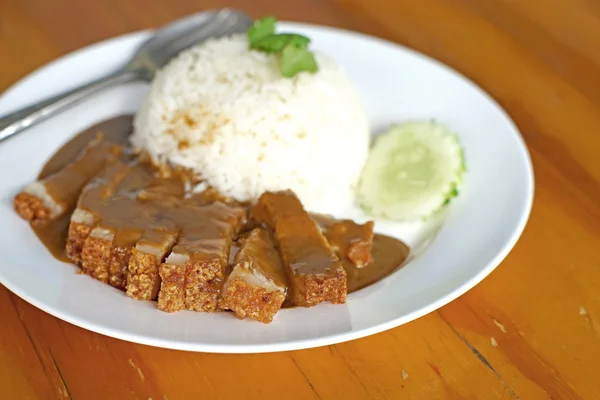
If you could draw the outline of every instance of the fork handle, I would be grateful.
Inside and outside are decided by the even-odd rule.
[[[67,108],[74,106],[93,94],[112,86],[133,81],[142,78],[141,74],[133,70],[124,69],[91,82],[75,88],[63,93],[39,102],[8,114],[0,118],[0,142],[50,117]]]

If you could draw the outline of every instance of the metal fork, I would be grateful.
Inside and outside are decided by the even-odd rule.
[[[138,80],[151,81],[157,71],[181,51],[193,45],[212,37],[219,37],[247,31],[252,23],[252,19],[241,11],[230,9],[220,9],[194,14],[175,21],[163,27],[159,30],[138,49],[130,61],[118,70],[106,76],[76,88],[11,113],[0,118],[0,142],[62,111],[79,103],[88,97],[111,86]]]

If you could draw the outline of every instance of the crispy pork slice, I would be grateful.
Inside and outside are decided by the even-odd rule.
[[[66,243],[66,256],[77,265],[81,265],[81,256],[84,245],[92,230],[94,228],[98,221],[95,215],[86,210],[80,209],[76,209],[71,216]]]
[[[223,285],[224,279],[214,279],[208,282],[200,283],[189,278],[186,279],[185,294],[185,309],[202,312],[213,312],[222,311],[218,307],[218,301]],[[189,269],[186,268],[186,274],[188,278],[190,275]]]
[[[178,237],[178,232],[175,230],[165,230],[164,227],[156,229],[149,229],[145,231],[141,239],[137,242],[136,246],[132,249],[129,261],[126,289],[126,294],[134,299],[143,300],[152,300],[156,299],[160,288],[159,266],[173,247]]]
[[[219,311],[218,302],[223,285],[223,279],[215,279],[207,282],[201,283],[192,278],[188,279],[188,269],[185,263],[181,264],[177,264],[173,258],[168,258],[160,267],[161,287],[158,298],[158,306],[159,310],[167,312],[174,312],[182,310],[189,310],[205,312],[214,312]]]
[[[108,283],[114,287],[122,290],[126,290],[128,270],[128,266],[132,250],[138,241],[142,238],[143,230],[141,229],[130,228],[130,229],[125,228],[120,230],[116,233],[111,251],[109,267],[109,278]]]
[[[173,217],[182,229],[181,238],[160,268],[160,275],[162,282],[158,303],[159,309],[164,311],[173,312],[182,309],[210,312],[218,311],[218,302],[219,294],[223,284],[228,263],[228,258],[234,235],[245,220],[246,212],[245,208],[231,207],[219,202],[206,206],[184,206],[174,211]]]
[[[172,258],[170,261],[167,257],[166,262],[161,264],[159,268],[159,273],[161,281],[161,286],[158,297],[158,307],[161,311],[170,312],[175,312],[185,309],[185,263],[181,264],[174,263]]]
[[[216,263],[209,261],[205,264],[197,260],[192,260],[189,254],[182,252],[189,247],[184,240],[178,249],[173,250],[159,269],[161,280],[161,288],[158,299],[158,308],[163,311],[172,312],[186,309],[190,310],[210,312],[217,311],[219,288],[222,284],[222,279],[214,279],[210,280],[202,279],[202,268],[206,266],[212,267],[220,261],[215,257]],[[211,244],[217,247],[226,245],[224,240],[220,242]]]
[[[88,181],[101,171],[107,163],[115,162],[122,151],[121,147],[105,140],[100,134],[96,139],[91,141],[81,152],[76,159],[61,170],[41,180],[31,183],[14,198],[14,208],[20,216],[34,224],[56,218],[74,207],[81,191]]]
[[[372,251],[374,232],[374,222],[370,221],[364,224],[358,224],[351,220],[340,220],[332,223],[325,229],[324,234],[330,245],[341,261],[348,261],[360,269],[371,262],[372,258],[371,249]]]
[[[130,296],[141,299],[152,300],[156,298],[160,282],[158,267],[173,245],[177,236],[178,230],[173,221],[163,215],[172,207],[176,206],[179,198],[183,196],[179,183],[174,180],[169,181],[155,177],[148,167],[136,162],[128,164],[118,163],[109,167],[89,190],[84,191],[80,197],[76,213],[85,217],[92,224],[73,224],[73,240],[67,241],[72,245],[66,250],[76,258],[78,245],[81,241],[81,230],[89,231],[89,237],[85,238],[81,253],[82,271],[93,277],[121,289],[126,289]],[[145,251],[145,244],[151,248],[149,252]]]
[[[288,190],[280,192],[266,192],[260,197],[251,214],[254,219],[269,226],[273,230],[290,284],[290,297],[294,304],[308,307],[327,301],[337,304],[345,303],[347,294],[346,273],[338,258],[315,222],[304,209],[301,203],[294,193]]]
[[[281,307],[286,297],[287,281],[279,254],[269,233],[264,228],[256,228],[250,232],[248,236],[239,241],[239,250],[235,256],[233,268],[224,284],[221,296],[220,308],[232,310],[238,318],[250,318],[266,323],[270,323],[277,312]]]
[[[81,194],[77,203],[77,207],[71,215],[66,244],[66,255],[76,264],[81,264],[81,256],[84,244],[96,224],[100,222],[101,216],[96,212],[93,205],[99,203],[104,204],[114,193],[130,169],[125,163],[117,162],[106,168],[86,185]]]
[[[81,256],[81,268],[84,273],[104,283],[108,283],[109,269],[111,255],[111,251],[115,234],[114,230],[100,224],[92,229],[83,246]]]

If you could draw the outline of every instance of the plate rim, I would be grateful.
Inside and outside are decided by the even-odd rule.
[[[513,226],[509,238],[496,252],[495,256],[473,276],[441,297],[425,306],[401,316],[367,328],[312,338],[272,343],[248,344],[211,344],[153,337],[141,335],[120,329],[107,327],[64,311],[57,310],[43,302],[30,297],[19,287],[5,280],[0,272],[1,283],[10,291],[31,305],[59,319],[81,328],[107,336],[134,343],[169,349],[213,353],[261,353],[297,350],[324,346],[349,341],[379,333],[412,321],[440,308],[461,296],[485,279],[507,256],[521,237],[529,219],[533,205],[535,186],[532,160],[523,136],[514,121],[506,111],[490,94],[469,78],[453,68],[430,56],[398,43],[364,33],[325,25],[288,21],[281,21],[282,26],[315,29],[338,34],[348,37],[363,39],[397,49],[424,60],[465,80],[480,94],[492,103],[514,131],[520,155],[523,159],[527,175],[525,181],[524,206],[520,211],[517,225]],[[0,100],[18,90],[21,84],[37,75],[42,74],[70,58],[100,47],[110,46],[120,41],[146,38],[154,30],[140,30],[94,42],[63,55],[43,65],[20,78],[0,94]]]

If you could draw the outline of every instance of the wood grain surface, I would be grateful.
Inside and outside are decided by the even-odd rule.
[[[532,216],[523,236],[507,259],[481,284],[446,307],[399,328],[356,341],[304,351],[257,355],[226,355],[186,353],[133,344],[95,334],[65,323],[31,306],[0,286],[0,399],[260,399],[283,398],[328,399],[600,399],[600,79],[600,3],[596,0],[280,0],[195,1],[187,0],[115,0],[93,1],[67,0],[0,0],[0,92],[28,73],[59,56],[96,41],[161,24],[194,11],[227,5],[242,8],[254,15],[274,14],[280,18],[313,22],[366,32],[410,47],[443,61],[478,83],[504,106],[521,130],[530,149],[536,173],[536,196]]]

